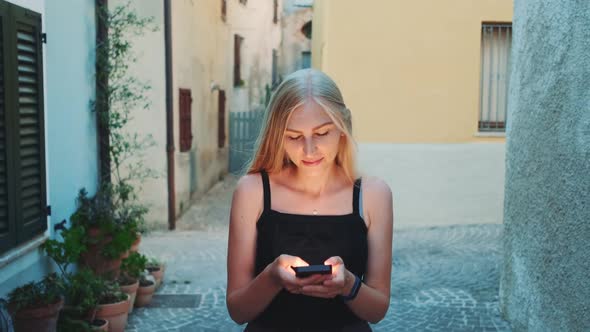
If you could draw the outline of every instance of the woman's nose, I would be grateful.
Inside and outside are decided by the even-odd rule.
[[[315,143],[312,137],[305,139],[304,148],[304,154],[306,155],[310,155],[310,156],[314,154],[316,148]]]

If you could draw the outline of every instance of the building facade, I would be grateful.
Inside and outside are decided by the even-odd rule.
[[[491,1],[476,1],[462,0],[450,2],[430,1],[410,2],[370,0],[360,5],[356,0],[315,1],[313,10],[312,67],[325,71],[341,88],[347,107],[352,111],[353,135],[359,143],[359,161],[361,171],[384,178],[393,189],[396,212],[396,228],[476,223],[502,223],[505,147],[505,129],[509,119],[506,111],[513,0]]]
[[[282,35],[281,46],[279,54],[279,80],[283,78],[287,75],[297,70],[311,67],[311,52],[312,44],[311,39],[313,11],[313,1],[289,0],[283,1],[282,20]]]
[[[91,193],[95,192],[98,181],[98,158],[95,114],[91,111],[90,102],[95,97],[95,5],[93,1],[1,0],[0,4],[2,31],[2,90],[0,108],[1,121],[0,150],[2,163],[0,177],[2,211],[0,218],[0,297],[4,297],[10,290],[29,281],[39,279],[52,269],[50,262],[38,249],[45,239],[57,237],[54,226],[69,218],[76,208],[75,200],[80,189],[85,188]],[[19,48],[17,66],[6,65],[16,59],[17,43]],[[25,17],[35,17],[34,21],[23,20],[23,12]],[[15,76],[20,84],[15,85]],[[43,32],[47,42],[43,43]],[[17,128],[19,132],[8,132]],[[14,99],[20,96],[17,104]]]

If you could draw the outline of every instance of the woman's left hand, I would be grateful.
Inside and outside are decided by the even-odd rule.
[[[354,282],[354,276],[351,272],[347,270],[341,257],[337,256],[332,256],[323,263],[327,265],[332,265],[332,275],[320,284],[314,285],[307,285],[301,288],[301,294],[317,297],[326,298],[333,298],[339,295],[348,294]]]

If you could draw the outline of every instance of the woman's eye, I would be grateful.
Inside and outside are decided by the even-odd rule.
[[[328,131],[322,133],[318,133],[315,135],[320,136],[325,136],[330,132]]]
[[[298,140],[301,136],[302,135],[294,137],[289,136],[287,137],[291,140]]]

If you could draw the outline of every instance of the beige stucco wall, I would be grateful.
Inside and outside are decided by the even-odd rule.
[[[231,75],[229,40],[229,26],[221,20],[221,5],[217,2],[180,0],[172,2],[171,10],[172,20],[173,101],[174,145],[176,216],[180,215],[190,206],[190,202],[210,188],[227,170],[228,158],[227,140],[225,149],[218,149],[218,90],[211,91],[211,83],[215,83],[220,89],[225,89],[229,103]],[[138,56],[138,61],[131,69],[134,75],[150,84],[152,88],[147,95],[152,105],[150,110],[137,112],[129,127],[129,131],[152,136],[157,145],[146,152],[146,161],[149,166],[159,171],[161,175],[158,179],[154,179],[143,182],[142,187],[141,200],[150,206],[150,212],[147,218],[148,223],[159,228],[167,227],[168,199],[166,143],[166,96],[164,23],[163,2],[158,0],[146,0],[134,7],[138,14],[144,17],[153,16],[159,29],[157,32],[147,32],[143,37],[134,39],[134,48]],[[191,111],[193,140],[191,150],[187,152],[180,152],[179,93],[180,88],[191,90],[193,102]],[[114,0],[111,7],[124,0]]]
[[[279,54],[279,73],[283,78],[287,75],[301,68],[302,62],[302,52],[311,50],[312,43],[301,31],[302,27],[308,22],[312,20],[313,15],[313,11],[311,7],[298,7],[296,0],[285,0],[282,15],[281,27],[282,31],[282,37],[281,46]]]
[[[426,143],[495,141],[503,143],[504,137],[476,137],[479,107],[481,23],[486,22],[512,22],[512,0],[396,1],[369,0],[360,5],[358,1],[348,0],[329,1],[319,0],[314,3],[312,60],[313,66],[326,72],[336,80],[353,115],[355,136],[362,142]]]
[[[151,108],[132,110],[133,119],[128,123],[128,132],[138,134],[143,137],[151,135],[156,146],[144,151],[144,160],[146,165],[159,173],[159,177],[155,179],[147,179],[135,185],[141,185],[140,201],[149,206],[149,212],[146,219],[148,226],[166,227],[167,223],[168,199],[167,180],[166,147],[165,64],[164,41],[164,18],[162,1],[156,0],[143,0],[139,6],[134,4],[133,9],[139,17],[153,17],[157,32],[146,29],[141,37],[132,37],[133,51],[137,57],[137,62],[130,66],[129,73],[140,80],[150,85],[151,89],[145,94],[147,101],[151,103]],[[123,0],[110,0],[108,6],[112,9],[127,2]]]
[[[227,172],[228,164],[228,154],[227,141],[224,149],[218,149],[218,90],[211,91],[211,83],[213,82],[226,91],[228,102],[231,95],[230,37],[228,24],[221,20],[221,1],[202,1],[176,0],[172,2],[173,68],[174,114],[175,166],[176,206],[177,215],[182,214],[190,205],[190,201],[198,197],[218,181],[221,175]],[[192,126],[193,138],[191,151],[187,152],[179,152],[179,88],[192,90]]]
[[[272,49],[279,50],[281,37],[280,18],[277,24],[273,23],[273,0],[248,0],[245,5],[236,0],[227,2],[228,6],[228,24],[230,28],[230,37],[228,41],[231,62],[228,68],[231,80],[231,96],[228,100],[230,111],[248,111],[256,108],[265,101],[265,85],[271,85],[272,77]],[[234,56],[233,52],[234,34],[238,34],[244,38],[241,54],[241,77],[246,83],[244,87],[233,87],[233,66]],[[278,13],[280,17],[282,1],[279,1]],[[217,4],[216,0],[211,2]]]

